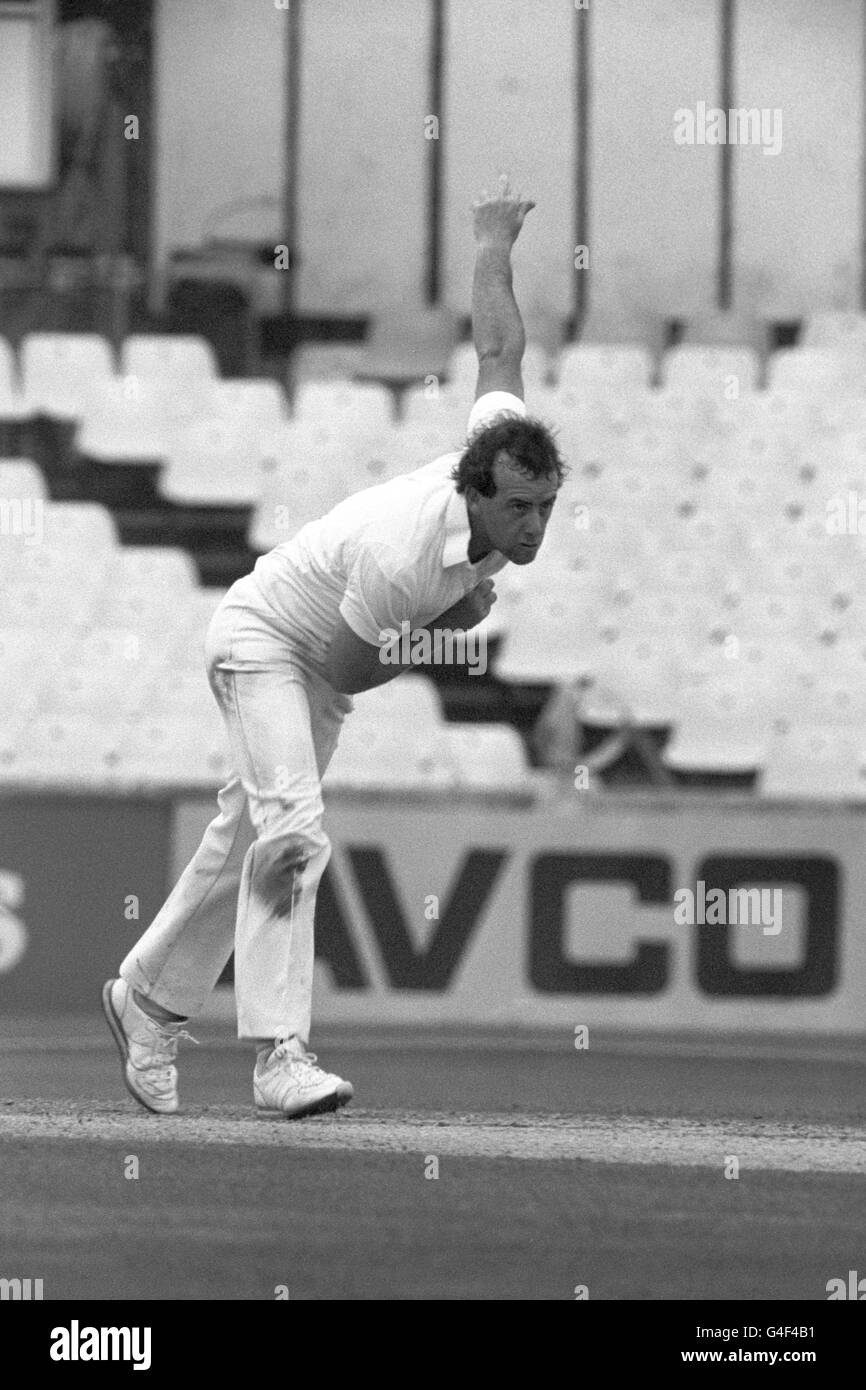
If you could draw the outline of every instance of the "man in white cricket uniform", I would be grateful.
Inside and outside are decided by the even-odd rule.
[[[205,641],[209,680],[227,725],[235,773],[219,795],[219,812],[165,904],[102,993],[105,1014],[121,1054],[125,1084],[139,1103],[160,1114],[178,1109],[176,1054],[184,1023],[201,1009],[234,948],[238,1035],[255,1043],[254,1099],[259,1110],[298,1116],[334,1109],[352,1099],[351,1084],[320,1069],[309,1050],[316,891],[331,851],[323,826],[321,783],[354,695],[399,675],[401,667],[383,659],[383,634],[400,628],[467,631],[484,619],[495,599],[492,576],[508,563],[529,564],[537,555],[564,470],[550,431],[525,415],[521,369],[526,336],[512,291],[511,248],[533,203],[512,194],[504,175],[494,196],[483,194],[473,207],[477,248],[472,297],[473,334],[480,364],[476,400],[468,421],[468,447],[395,480],[357,493],[260,559],[252,572],[233,585],[214,616]],[[248,807],[257,838],[242,858],[238,847],[244,807]]]

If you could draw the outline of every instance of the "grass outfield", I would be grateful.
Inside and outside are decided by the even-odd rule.
[[[336,1033],[318,1044],[323,1062],[353,1079],[357,1102],[340,1114],[291,1123],[256,1117],[251,1109],[249,1055],[212,1023],[201,1028],[202,1046],[182,1052],[183,1115],[158,1119],[138,1109],[122,1088],[116,1051],[97,1020],[4,1020],[0,1039],[3,1092],[0,1108],[0,1277],[43,1278],[45,1299],[273,1299],[280,1284],[296,1299],[574,1299],[575,1285],[587,1285],[590,1299],[826,1299],[826,1281],[863,1267],[866,1233],[865,1046],[861,1043],[759,1043],[608,1038],[579,1054],[552,1038],[513,1039]],[[724,1175],[731,1156],[738,1159],[739,1177]]]

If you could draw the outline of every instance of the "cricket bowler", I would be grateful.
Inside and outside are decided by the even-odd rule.
[[[508,563],[528,565],[538,554],[565,470],[549,428],[526,415],[521,368],[526,336],[512,289],[511,249],[534,202],[520,200],[503,174],[494,195],[482,194],[472,207],[476,253],[472,292],[472,322],[479,377],[464,452],[447,454],[416,471],[355,494],[266,554],[229,590],[209,625],[205,646],[209,682],[227,726],[233,770],[198,849],[158,914],[102,991],[105,1015],[120,1052],[126,1087],[147,1110],[165,1115],[178,1110],[177,1051],[188,1021],[199,1012],[234,950],[238,1036],[255,1044],[254,1099],[258,1111],[294,1117],[335,1110],[353,1098],[351,1083],[320,1068],[309,1050],[316,891],[331,851],[323,826],[321,782],[356,694],[385,683],[407,668],[383,659],[381,636],[387,630],[470,631],[485,618],[495,600],[493,577]],[[246,806],[257,837],[243,856],[238,846]]]

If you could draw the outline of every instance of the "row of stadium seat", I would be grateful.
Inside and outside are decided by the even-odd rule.
[[[21,607],[17,584],[4,584],[0,606],[0,701],[5,712],[4,778],[11,781],[94,776],[191,781],[223,775],[224,732],[202,673],[202,635],[219,594],[196,590],[188,557],[173,550],[98,547],[109,535],[90,524],[90,569],[84,570],[76,544],[55,554],[56,568],[38,547],[30,551],[40,578]],[[860,740],[866,719],[866,644],[853,638],[814,648],[809,662],[804,650],[770,635],[763,641],[740,642],[733,634],[703,651],[703,663],[675,631],[653,628],[646,604],[629,631],[582,625],[566,612],[558,635],[544,628],[542,613],[528,622],[528,646],[548,652],[547,677],[583,681],[583,717],[591,722],[670,724],[674,734],[663,755],[669,767],[682,771],[748,771],[764,765],[773,788],[780,758],[790,779],[796,772],[790,750],[815,748],[826,760]],[[431,726],[422,738],[423,711],[411,706],[403,717],[379,704],[376,717],[364,720],[364,704],[423,688],[418,677],[358,698],[359,713],[349,721],[332,776],[342,785],[377,786],[380,772],[387,784],[519,786],[526,771],[516,731]],[[100,509],[48,503],[50,518],[59,510],[79,519],[58,532],[68,543]],[[497,674],[525,677],[506,643]],[[849,793],[860,775],[856,758],[843,782]],[[801,777],[810,778],[815,758],[802,759]]]
[[[38,412],[83,421],[83,439],[97,447],[113,418],[147,424],[158,439],[143,441],[149,447],[164,446],[166,432],[188,423],[206,423],[240,414],[250,424],[265,428],[280,423],[289,410],[279,384],[267,379],[221,381],[212,347],[203,339],[179,335],[132,335],[123,344],[117,371],[110,343],[96,335],[33,334],[23,338],[18,359],[7,341],[0,337],[0,418],[19,419]],[[582,344],[565,347],[549,371],[547,356],[538,344],[528,343],[524,360],[524,377],[528,393],[554,396],[562,404],[605,393],[614,399],[648,392],[657,380],[651,353],[639,346]],[[727,403],[757,392],[762,372],[758,356],[752,349],[683,344],[668,350],[661,360],[658,384],[669,393],[715,397]],[[812,398],[837,392],[856,397],[866,395],[866,349],[857,353],[822,347],[778,349],[767,362],[767,385],[769,392],[801,392]],[[393,395],[383,386],[335,381],[307,382],[300,386],[294,409],[297,418],[318,421],[349,411],[357,424],[385,425],[392,419]],[[463,409],[473,394],[478,364],[473,344],[462,344],[452,351],[445,383],[433,377],[415,391],[416,398],[460,401]]]
[[[643,639],[672,664],[700,665],[708,654],[760,639],[804,666],[834,670],[866,625],[864,590],[866,552],[861,534],[830,534],[820,515],[808,526],[801,518],[773,527],[760,511],[744,527],[739,519],[714,515],[710,510],[661,526],[661,513],[643,506],[641,522],[623,524],[616,513],[591,510],[589,528],[574,528],[567,504],[551,524],[545,547],[532,567],[506,569],[498,578],[499,600],[484,630],[487,637],[505,636],[496,673],[508,680],[539,682],[582,676],[588,661],[602,662],[605,672],[641,663],[635,647]],[[60,503],[9,492],[4,480],[33,481],[24,465],[0,465],[0,522],[5,535],[0,551],[0,626],[17,628],[80,625],[144,634],[169,634],[185,603],[197,593],[196,569],[188,553],[169,547],[119,546],[111,515],[96,503]]]
[[[136,713],[122,703],[120,688],[113,709],[101,694],[90,712],[63,709],[29,714],[12,706],[7,712],[0,741],[0,785],[79,786],[126,789],[171,786],[219,786],[231,771],[225,727],[201,673]],[[418,691],[428,683],[416,675],[358,698],[356,713],[348,719],[324,784],[327,789],[372,792],[385,789],[504,793],[532,797],[547,785],[545,777],[530,771],[520,736],[510,725],[445,723],[431,687],[419,698]],[[78,666],[63,671],[67,683],[78,674],[96,691],[100,672],[92,676]]]

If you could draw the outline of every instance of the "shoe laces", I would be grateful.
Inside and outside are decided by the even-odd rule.
[[[148,1030],[156,1037],[152,1040],[157,1044],[150,1056],[139,1057],[136,1065],[146,1067],[154,1072],[155,1077],[162,1075],[167,1079],[171,1077],[173,1060],[176,1055],[178,1043],[184,1039],[198,1046],[198,1041],[185,1028],[182,1023],[164,1023],[151,1019],[152,1028]],[[165,1063],[166,1057],[173,1059],[169,1066],[161,1065]]]
[[[153,1020],[157,1031],[161,1035],[168,1041],[178,1042],[184,1040],[191,1042],[195,1045],[200,1045],[198,1040],[193,1037],[186,1029],[182,1023],[163,1023]]]
[[[305,1051],[300,1053],[284,1042],[277,1045],[271,1055],[271,1063],[287,1062],[291,1065],[296,1065],[303,1070],[309,1070],[317,1065],[317,1055],[311,1052]]]

